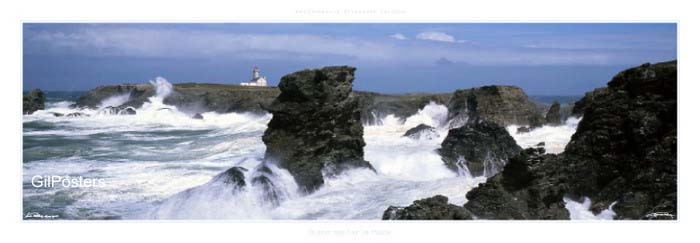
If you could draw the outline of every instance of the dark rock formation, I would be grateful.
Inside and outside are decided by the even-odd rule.
[[[482,175],[491,176],[501,171],[509,158],[519,153],[521,149],[507,131],[506,129],[493,122],[487,121],[470,122],[463,126],[449,131],[438,152],[447,166],[451,169],[459,173],[463,172],[468,170],[473,176],[480,176]]]
[[[560,105],[558,101],[555,101],[550,107],[545,117],[545,121],[547,125],[551,125],[555,126],[561,124]]]
[[[270,178],[276,176],[266,165],[262,165],[256,169],[258,174],[252,179],[251,183],[253,186],[257,186],[261,188],[263,192],[263,200],[269,203],[274,206],[278,206],[282,199],[282,192],[277,188],[275,184]]]
[[[519,134],[523,133],[527,133],[531,131],[531,129],[530,128],[525,126],[522,126],[517,128],[517,133]]]
[[[363,139],[363,129],[360,119],[360,111],[357,99],[350,96],[355,68],[346,66],[338,66],[312,70],[304,70],[283,76],[279,85],[280,94],[267,109],[273,116],[263,136],[263,140],[267,147],[265,155],[266,161],[278,163],[280,167],[289,170],[302,190],[308,192],[314,191],[324,183],[323,175],[334,175],[348,168],[362,167],[371,168],[369,162],[365,161],[363,149],[365,143]]]
[[[260,113],[264,112],[261,105],[266,105],[271,103],[273,99],[279,95],[279,90],[275,87],[261,87],[215,84],[205,84],[184,83],[173,85],[173,92],[162,101],[169,105],[173,105],[185,110],[190,109],[202,109],[208,111],[214,111],[222,113],[233,112],[247,112]],[[148,98],[154,96],[156,92],[153,86],[149,84],[122,84],[124,85],[101,86],[94,89],[86,93],[77,100],[75,106],[80,107],[97,108],[104,99],[114,96],[119,95],[129,94],[130,98],[123,106],[129,106],[137,108],[141,107],[143,103],[148,101]]]
[[[568,219],[569,215],[562,200],[566,188],[559,183],[561,178],[554,174],[549,173],[555,169],[556,164],[548,161],[555,159],[555,155],[544,155],[545,149],[541,148],[529,148],[522,151],[518,156],[511,158],[504,168],[502,173],[492,177],[485,183],[467,193],[468,202],[463,206],[480,219]]]
[[[233,187],[234,189],[238,189],[242,188],[246,186],[244,171],[246,171],[246,169],[242,167],[233,167],[218,175],[213,179],[211,180],[221,181],[225,184],[229,184],[234,186]]]
[[[676,61],[651,65],[647,64],[621,72],[608,83],[608,91],[593,96],[584,110],[583,117],[564,154],[569,166],[565,167],[564,173],[570,175],[569,186],[572,194],[590,197],[593,202],[618,203],[612,208],[621,219],[641,219],[648,214],[665,213],[676,215],[677,163],[677,76]]]
[[[596,212],[616,202],[612,208],[618,219],[665,219],[676,218],[677,196],[677,80],[676,61],[651,65],[647,64],[621,72],[610,81],[607,88],[590,92],[576,104],[583,116],[574,135],[563,153],[558,155],[544,155],[527,150],[518,157],[511,159],[502,174],[489,178],[487,182],[467,194],[468,202],[465,207],[480,218],[518,218],[529,219],[560,218],[561,201],[564,195],[574,198],[589,197]]]
[[[89,117],[89,115],[81,112],[75,112],[67,114],[66,113],[65,117]]]
[[[197,113],[191,117],[194,119],[197,119],[202,120],[203,118],[203,116],[199,113]]]
[[[126,107],[128,108],[125,108],[121,110],[120,110],[119,114],[122,115],[134,115],[136,114],[136,110],[135,109],[131,107]]]
[[[472,218],[465,208],[452,204],[448,204],[448,198],[441,195],[437,195],[430,198],[423,199],[414,201],[409,207],[400,207],[390,206],[384,213],[382,217],[383,220],[468,220]]]
[[[482,87],[455,91],[448,105],[449,112],[450,128],[458,127],[470,121],[479,120],[485,120],[494,122],[501,126],[516,125],[521,125],[540,126],[543,122],[543,115],[538,111],[537,106],[534,102],[530,101],[521,88],[514,86],[484,86]]]
[[[410,129],[402,136],[407,137],[414,139],[419,139],[423,138],[431,140],[439,137],[439,135],[434,127],[423,124],[422,124]]]
[[[592,91],[586,93],[584,97],[574,103],[574,105],[571,111],[571,115],[574,116],[578,117],[583,116],[583,114],[585,110],[596,98],[597,97],[603,97],[608,94],[608,90],[605,86],[601,88],[597,88]]]
[[[34,89],[27,94],[23,96],[23,114],[31,114],[38,110],[43,110],[45,107],[45,101],[46,99],[44,95],[43,91],[42,91],[38,89]]]

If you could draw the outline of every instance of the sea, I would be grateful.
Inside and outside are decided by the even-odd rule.
[[[262,165],[265,148],[261,138],[272,115],[266,114],[204,112],[201,120],[162,101],[172,92],[172,85],[162,77],[150,82],[158,91],[133,115],[111,114],[105,107],[120,105],[128,101],[128,96],[107,97],[97,109],[80,109],[72,106],[83,92],[46,92],[47,100],[45,109],[23,117],[22,195],[24,219],[79,220],[93,219],[110,220],[171,220],[176,219],[283,220],[350,219],[379,220],[388,206],[408,206],[415,200],[440,194],[446,196],[451,204],[462,205],[467,202],[466,193],[487,179],[457,174],[447,169],[436,152],[447,133],[447,108],[443,105],[430,103],[405,120],[389,114],[376,125],[364,125],[365,158],[377,170],[355,169],[336,176],[326,178],[323,187],[310,194],[302,194],[287,170],[270,165],[278,199],[274,201],[265,196],[264,189],[249,183],[257,168]],[[506,128],[521,147],[530,147],[544,140],[547,153],[561,153],[576,129],[579,119],[571,118],[560,126],[546,126],[518,135],[516,125]],[[610,210],[595,216],[588,209],[591,200],[580,202],[564,199],[573,219],[611,219],[615,214]],[[234,166],[243,167],[247,186],[237,191],[216,176]],[[401,136],[409,129],[422,123],[436,127],[439,135],[413,139]],[[79,117],[64,116],[76,112],[87,114]],[[49,187],[41,179],[57,180]]]

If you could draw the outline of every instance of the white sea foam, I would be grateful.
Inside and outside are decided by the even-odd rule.
[[[557,126],[552,126],[546,125],[532,130],[526,133],[518,133],[517,130],[518,126],[514,125],[508,126],[507,129],[510,134],[522,148],[532,147],[541,142],[545,142],[545,150],[549,153],[555,153],[555,154],[563,152],[571,137],[576,131],[580,118],[569,117],[564,124]]]
[[[595,215],[590,211],[591,201],[588,197],[584,197],[584,202],[578,202],[574,200],[565,197],[564,200],[566,209],[570,212],[570,218],[573,220],[612,220],[616,215],[612,209],[616,202],[614,202],[606,209],[601,212],[597,215]]]
[[[125,94],[120,94],[109,97],[101,101],[99,108],[105,108],[111,106],[113,107],[117,107],[125,103],[130,100],[129,99],[132,93],[123,93]]]
[[[25,183],[34,174],[67,174],[106,178],[108,182],[106,188],[94,188],[88,191],[70,191],[75,203],[66,206],[65,213],[80,218],[117,214],[125,218],[177,219],[205,219],[216,218],[239,219],[378,219],[388,206],[406,206],[415,200],[441,194],[447,196],[452,204],[461,205],[466,202],[465,194],[472,188],[485,181],[483,177],[460,176],[446,168],[436,151],[447,133],[447,107],[431,103],[404,120],[388,115],[377,126],[364,126],[365,157],[376,170],[356,169],[326,180],[323,186],[309,195],[299,195],[296,183],[286,170],[269,165],[276,176],[270,178],[283,197],[278,206],[266,202],[262,195],[263,189],[251,184],[257,167],[261,165],[265,149],[261,136],[272,116],[234,113],[220,114],[213,112],[202,113],[203,120],[192,119],[190,115],[162,102],[172,91],[172,85],[160,77],[151,82],[156,88],[156,95],[138,109],[136,115],[119,115],[101,114],[99,110],[71,109],[69,103],[53,104],[46,109],[24,117],[25,123],[38,120],[56,125],[55,129],[41,129],[25,130],[24,138],[53,139],[57,136],[69,143],[88,143],[94,146],[87,151],[84,146],[62,148],[61,152],[74,152],[75,156],[64,158],[48,158],[24,163]],[[527,136],[513,134],[520,145],[544,141],[550,146],[567,142],[570,135],[559,136],[556,129],[568,132],[572,124],[566,123],[569,127],[537,129]],[[233,166],[244,166],[247,185],[241,192],[232,193],[230,186],[211,178]],[[401,136],[409,129],[422,124],[435,127],[439,137],[435,139],[413,139]],[[24,188],[25,199],[60,194],[62,190],[41,191]],[[80,111],[90,117],[55,117],[53,112],[65,114]],[[109,136],[106,140],[89,136]]]

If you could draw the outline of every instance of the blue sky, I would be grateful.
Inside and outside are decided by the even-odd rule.
[[[492,84],[520,85],[530,95],[578,95],[606,84],[614,74],[626,68],[645,63],[676,59],[676,24],[572,24],[489,24],[485,23],[459,24],[185,24],[63,24],[25,23],[23,27],[23,69],[24,89],[40,88],[46,90],[88,90],[99,85],[126,83],[144,83],[160,75],[172,82],[238,83],[249,79],[253,65],[258,65],[269,84],[276,85],[281,76],[298,70],[333,65],[351,65],[357,67],[355,89],[391,93],[422,92],[450,92],[456,89]]]

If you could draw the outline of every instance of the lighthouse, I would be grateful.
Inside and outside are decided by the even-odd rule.
[[[262,76],[260,76],[260,72],[258,66],[256,65],[253,70],[253,76],[251,81],[239,83],[243,86],[260,86],[264,87],[267,86],[266,78]]]

